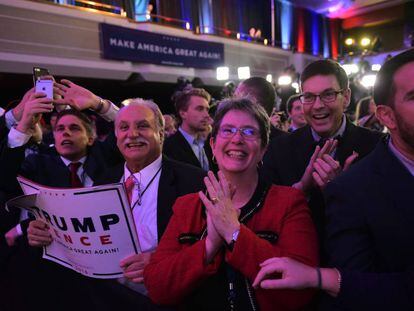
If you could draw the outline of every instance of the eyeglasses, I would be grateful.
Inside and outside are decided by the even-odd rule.
[[[238,131],[242,137],[247,140],[254,140],[258,138],[259,136],[259,130],[255,128],[249,127],[241,127],[241,128],[226,126],[224,126],[218,129],[219,136],[225,139],[229,139],[233,137]]]
[[[344,91],[342,88],[341,90],[335,91],[336,90],[331,90],[325,91],[319,94],[309,93],[304,93],[299,96],[300,101],[305,105],[309,105],[314,103],[315,102],[317,97],[319,97],[322,102],[326,103],[330,103],[334,102],[337,98],[338,94],[342,94]]]

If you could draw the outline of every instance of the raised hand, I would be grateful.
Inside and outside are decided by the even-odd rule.
[[[144,278],[143,277],[143,273],[144,269],[149,262],[151,256],[151,252],[145,252],[147,253],[135,254],[130,256],[124,259],[120,262],[120,266],[124,272],[124,277],[133,282],[138,283],[143,283]]]
[[[14,118],[18,121],[20,121],[22,117],[24,109],[26,102],[30,100],[30,96],[35,93],[35,88],[31,88],[31,89],[27,91],[24,95],[22,99],[19,103],[12,111]]]
[[[210,199],[208,199],[203,193],[200,197],[205,206],[213,224],[221,238],[229,243],[231,242],[233,233],[241,227],[238,219],[239,214],[239,210],[235,209],[232,202],[233,190],[222,172],[220,170],[218,173],[219,180],[217,180],[213,173],[210,171],[204,180]]]
[[[93,93],[87,89],[80,86],[66,79],[62,79],[60,83],[55,83],[55,87],[54,89],[57,94],[62,96],[62,99],[58,99],[54,100],[55,103],[62,105],[66,104],[77,110],[81,110],[90,109],[96,110],[99,106],[100,102],[100,98]]]
[[[37,247],[41,247],[50,245],[52,241],[53,241],[52,236],[49,230],[50,229],[49,225],[41,220],[34,220],[29,223],[28,231],[27,229],[29,245]]]
[[[343,171],[347,170],[353,162],[359,155],[354,151],[346,160],[343,169],[337,160],[336,162],[330,155],[323,155],[322,158],[316,160],[314,164],[314,172],[311,174],[316,184],[322,189],[331,181],[339,175]]]
[[[31,134],[31,131],[36,123],[40,120],[42,113],[47,113],[53,111],[53,105],[50,99],[46,98],[43,93],[32,93],[29,97],[29,99],[25,102],[23,111],[21,119],[16,128],[19,131],[23,133]]]

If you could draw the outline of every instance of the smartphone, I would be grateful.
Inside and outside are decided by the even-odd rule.
[[[51,75],[50,74],[48,70],[49,69],[38,67],[33,67],[33,81],[35,86],[36,86],[36,82],[41,79],[42,75],[43,76]]]
[[[37,80],[36,83],[36,93],[38,92],[45,93],[47,98],[51,100],[53,100],[53,86],[54,82],[51,80]]]

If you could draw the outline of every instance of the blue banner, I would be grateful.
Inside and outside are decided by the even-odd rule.
[[[166,65],[209,69],[213,69],[224,64],[224,45],[220,43],[215,43],[189,39],[173,36],[142,31],[102,23],[100,24],[101,34],[101,46],[103,53],[103,58]]]

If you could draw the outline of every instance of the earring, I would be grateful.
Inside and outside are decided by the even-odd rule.
[[[262,166],[263,168],[263,160],[262,160],[257,163],[257,167],[259,170]]]

